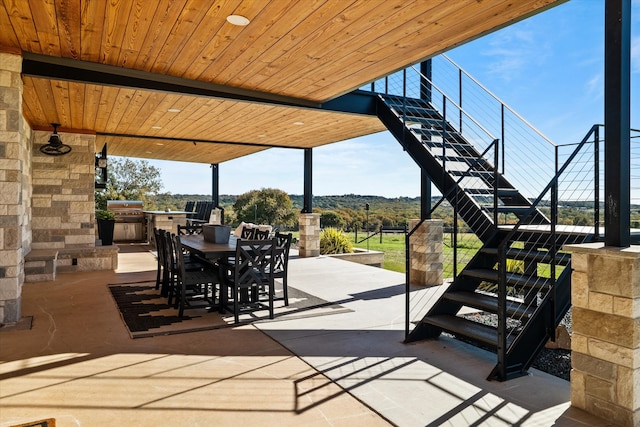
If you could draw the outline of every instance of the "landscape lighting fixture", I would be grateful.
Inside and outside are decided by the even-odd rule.
[[[249,24],[250,20],[247,18],[243,16],[239,15],[230,15],[228,16],[227,16],[226,20],[233,25],[240,26],[245,26]]]
[[[72,149],[70,146],[63,143],[62,142],[57,132],[57,128],[61,124],[51,123],[52,127],[54,128],[53,133],[50,137],[47,144],[40,147],[40,151],[44,154],[54,156],[64,155],[69,153]]]

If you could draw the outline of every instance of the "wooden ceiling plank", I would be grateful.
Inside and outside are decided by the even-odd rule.
[[[255,18],[255,11],[251,11],[237,8],[244,3],[237,0],[228,3],[224,3],[224,8],[214,14],[209,17],[213,22],[212,26],[218,30],[214,33],[208,41],[205,41],[194,61],[190,63],[190,67],[185,67],[182,77],[212,82],[212,78],[202,73],[209,68],[211,63],[216,61],[218,57],[233,45],[238,35],[244,31],[245,27],[239,27],[228,23],[223,15],[240,14],[250,19]],[[265,3],[259,2],[245,2],[251,6],[261,8]],[[191,55],[196,52],[190,52]]]
[[[254,61],[266,50],[278,40],[282,39],[290,30],[294,26],[317,6],[319,2],[307,1],[292,5],[285,2],[271,1],[260,13],[256,13],[254,19],[250,22],[251,31],[242,31],[234,38],[232,46],[216,57],[204,74],[221,85],[227,83],[231,77],[244,72],[246,65]],[[260,45],[260,49],[251,48]]]
[[[157,121],[160,116],[158,109],[166,98],[166,94],[157,92],[147,91],[138,91],[138,93],[144,93],[145,97],[144,102],[139,107],[138,111],[131,119],[128,128],[124,130],[124,133],[132,133],[145,135],[149,132],[154,132],[155,130],[151,126],[162,126],[162,124]]]
[[[268,62],[264,62],[261,68],[250,74],[251,79],[243,83],[250,87],[263,87],[267,85],[263,83],[270,79],[275,75],[280,75],[283,69],[287,67],[289,63],[296,61],[298,55],[302,54],[309,60],[306,54],[306,48],[322,41],[326,33],[332,30],[335,22],[340,22],[342,14],[356,2],[342,3],[340,8],[336,8],[336,2],[329,3],[328,9],[320,8],[301,26],[296,27],[295,30],[298,35],[296,38],[288,37],[293,43],[278,47],[282,52],[280,55]],[[308,23],[314,24],[310,27]]]
[[[372,49],[365,54],[360,52],[353,53],[353,73],[345,73],[343,69],[337,75],[342,81],[347,82],[352,81],[354,85],[360,82],[363,74],[387,75],[393,71],[390,67],[380,69],[380,65],[384,63],[380,58],[387,58],[389,64],[396,64],[401,60],[410,59],[413,63],[421,59],[416,53],[412,58],[410,49],[420,53],[432,48],[434,53],[444,49],[453,41],[461,43],[473,35],[478,26],[484,26],[487,32],[499,24],[506,14],[514,11],[514,5],[505,2],[488,7],[480,7],[476,10],[469,10],[470,7],[477,8],[475,4],[464,9],[452,10],[448,17],[456,22],[456,26],[432,25],[436,28],[425,27],[412,32],[397,43],[398,47],[394,52],[390,52],[380,43],[375,43],[370,46]],[[329,95],[328,88],[322,88],[310,94],[315,98]],[[416,45],[424,45],[424,49],[415,49]],[[377,46],[377,50],[373,50],[372,46]]]
[[[119,89],[114,87],[102,87],[101,95],[98,106],[98,111],[96,115],[95,122],[96,122],[95,127],[96,132],[105,132],[108,128],[109,119],[112,111],[116,103],[116,100],[119,93]]]
[[[40,103],[43,107],[44,116],[41,118],[39,123],[45,126],[49,126],[50,123],[60,123],[60,119],[57,112],[54,100],[54,95],[49,81],[37,79],[33,79],[33,85]]]
[[[305,55],[295,55],[294,59],[285,63],[278,73],[273,74],[259,85],[262,89],[271,90],[275,87],[280,87],[280,78],[286,85],[287,91],[291,84],[296,82],[297,76],[301,75],[300,71],[305,70],[304,74],[310,73],[314,76],[319,76],[318,69],[328,63],[333,63],[336,68],[342,68],[347,65],[343,61],[341,53],[345,46],[354,47],[366,42],[371,38],[371,34],[378,34],[382,29],[377,28],[379,23],[385,21],[389,22],[399,11],[408,9],[405,2],[400,4],[396,2],[385,2],[377,9],[371,10],[368,5],[361,2],[355,4],[337,18],[325,24],[326,28],[321,39],[317,40],[305,50]],[[423,2],[411,7],[416,14],[420,8],[431,8],[432,2]]]
[[[122,47],[117,62],[119,66],[127,68],[134,67],[138,57],[144,46],[145,37],[149,31],[159,3],[157,1],[151,2],[147,0],[135,0],[132,2],[131,13],[123,36]]]
[[[13,29],[19,42],[21,50],[24,50],[36,53],[44,53],[41,46],[36,29],[30,6],[27,2],[21,2],[13,1],[9,3],[5,0],[4,5],[10,20],[11,20],[11,26]]]
[[[84,99],[85,100],[82,129],[95,129],[96,122],[96,118],[98,114],[99,107],[102,90],[100,86],[88,84],[84,84],[85,88]]]
[[[189,117],[203,105],[206,105],[209,99],[205,98],[198,98],[187,96],[176,96],[176,100],[173,108],[177,108],[181,110],[179,113],[166,112],[164,117],[160,121],[162,128],[161,136],[166,136],[179,137],[182,133],[183,123],[189,119]],[[187,138],[193,138],[193,135],[188,135]]]
[[[52,0],[44,0],[36,7],[31,9],[32,16],[42,53],[52,56],[61,56],[60,41],[55,5]]]
[[[59,123],[61,128],[72,128],[71,119],[71,112],[69,91],[68,82],[62,81],[50,81],[51,91],[55,100],[56,110],[59,121],[56,123]]]
[[[81,0],[67,0],[65,1],[56,3],[56,11],[58,31],[60,42],[61,55],[68,58],[77,59],[81,59],[81,34],[80,30],[81,24]]]
[[[297,5],[304,5],[308,7],[308,12],[300,22],[292,22],[290,30],[267,48],[263,49],[259,53],[259,57],[249,63],[243,68],[241,73],[237,74],[225,82],[231,86],[241,86],[251,77],[255,76],[263,69],[286,53],[295,49],[298,43],[302,42],[309,33],[327,20],[327,16],[333,17],[335,14],[335,6],[329,2],[324,1],[313,4],[309,8],[306,3],[298,2]],[[215,79],[219,79],[218,75]]]
[[[117,90],[117,95],[114,103],[110,113],[105,127],[108,129],[120,129],[120,124],[127,109],[129,103],[133,97],[136,91],[135,89],[121,88]]]
[[[208,121],[204,120],[201,127],[194,133],[189,136],[197,139],[198,135],[202,139],[228,140],[231,141],[244,141],[242,134],[236,134],[237,129],[232,133],[226,134],[220,130],[221,125],[225,128],[230,127],[232,128],[236,126],[236,123],[242,122],[246,122],[247,118],[252,116],[247,111],[251,109],[252,104],[246,103],[235,103],[226,110],[224,120],[221,120],[220,117],[215,117]],[[178,136],[175,133],[171,136]]]
[[[42,105],[38,97],[38,93],[34,87],[34,83],[30,77],[25,77],[23,87],[23,101],[22,99],[23,110],[25,117],[30,126],[33,127],[45,122],[45,113]]]
[[[223,103],[215,100],[209,99],[206,103],[202,105],[196,110],[183,120],[182,120],[178,127],[175,126],[171,128],[176,131],[197,139],[208,139],[201,135],[205,134],[210,126],[214,122],[231,107],[226,104],[236,105],[233,103]]]
[[[85,98],[85,85],[81,83],[71,82],[68,85],[68,92],[70,101],[69,105],[70,109],[70,127],[73,129],[83,129],[83,125],[84,109],[87,103]]]
[[[182,72],[181,77],[188,78],[196,78],[213,62],[217,60],[228,44],[232,42],[227,39],[215,36],[221,31],[229,32],[234,31],[234,27],[226,21],[226,17],[234,13],[238,5],[238,0],[216,1],[206,12],[204,18],[199,24],[193,35],[189,41],[189,49],[183,49],[179,51],[179,55],[176,59],[177,62],[192,64]]]
[[[135,126],[136,119],[140,113],[142,107],[152,93],[151,91],[135,90],[126,104],[126,109],[119,124],[119,128],[123,130],[126,133],[130,132],[131,127]],[[137,134],[140,130],[139,128],[134,128]]]
[[[81,31],[80,42],[81,49],[80,58],[81,60],[93,62],[99,62],[102,43],[102,30],[105,18],[105,10],[108,4],[101,0],[83,0],[81,5],[80,22]]]
[[[185,6],[187,0],[162,0],[159,4],[143,43],[146,49],[142,50],[139,55],[133,68],[145,71],[151,71],[154,65],[156,59],[162,49],[166,48],[166,43],[171,30],[174,26],[178,17]],[[176,46],[170,47],[174,49],[180,48]]]
[[[20,50],[20,42],[18,37],[13,27],[13,25],[6,8],[4,4],[0,3],[0,28],[2,28],[2,31],[0,31],[0,47],[10,50]]]
[[[280,76],[287,84],[287,91],[298,91],[310,86],[317,80],[312,74],[334,73],[341,72],[346,68],[352,70],[353,54],[364,49],[376,40],[385,39],[389,55],[393,53],[394,45],[401,36],[393,31],[416,31],[425,24],[417,19],[409,20],[410,23],[404,23],[410,17],[414,18],[422,14],[428,14],[431,21],[435,21],[449,13],[455,5],[459,5],[459,1],[451,1],[439,0],[439,3],[429,2],[419,3],[420,8],[416,7],[383,10],[387,14],[368,15],[361,22],[353,23],[353,26],[361,30],[351,38],[341,37],[339,33],[333,35],[333,38],[324,40],[324,44],[318,44],[317,48],[326,48],[331,45],[330,55],[322,55],[322,49],[317,49],[318,54],[314,61],[306,61],[302,59],[289,64],[281,71]],[[260,86],[265,90],[272,90],[279,83],[272,77]],[[445,11],[437,7],[444,3],[448,4]],[[392,61],[384,61],[390,64]],[[405,24],[398,28],[401,23]],[[393,29],[386,32],[389,28]]]
[[[203,6],[201,1],[195,0],[189,0],[180,13],[166,41],[164,48],[159,52],[154,61],[151,71],[155,73],[164,74],[173,74],[169,71],[175,67],[175,61],[180,52],[184,50],[191,51],[190,39],[198,27],[205,17],[202,11]],[[180,46],[180,49],[176,49],[175,46]]]
[[[133,8],[133,4],[127,0],[114,0],[109,1],[105,10],[104,21],[99,62],[107,64],[117,64],[117,61],[120,56],[122,49],[124,35],[129,17],[134,13]]]

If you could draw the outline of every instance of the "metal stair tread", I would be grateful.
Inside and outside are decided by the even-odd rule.
[[[506,256],[509,259],[528,261],[533,261],[541,263],[550,263],[552,258],[549,252],[536,250],[514,249],[512,248],[507,250]],[[570,253],[562,253],[557,255],[556,256],[556,265],[567,265],[571,259]],[[482,248],[480,251],[489,255],[497,256],[498,251],[497,248]]]
[[[446,292],[443,297],[448,300],[458,302],[466,306],[482,310],[493,313],[497,313],[498,307],[498,301],[497,296],[481,293],[469,291],[457,291],[453,292]],[[507,300],[507,313],[511,316],[515,316],[520,317],[524,316],[528,317],[532,315],[535,309],[530,307],[523,307],[522,304],[515,301]]]
[[[507,283],[511,285],[518,285],[530,287],[545,288],[550,288],[550,280],[545,278],[529,276],[515,273],[506,273]],[[483,280],[495,283],[498,283],[498,271],[490,269],[464,269],[461,274],[465,276]]]
[[[422,320],[424,322],[442,329],[456,335],[461,335],[480,342],[493,346],[497,346],[498,333],[496,328],[461,318],[453,315],[439,314],[428,316]]]

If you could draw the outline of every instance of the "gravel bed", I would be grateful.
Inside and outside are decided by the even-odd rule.
[[[538,355],[532,364],[532,367],[550,374],[565,380],[569,381],[571,368],[571,351],[563,349],[554,349],[544,348]],[[478,312],[462,316],[477,322],[496,327],[496,316],[482,312]],[[563,319],[560,324],[566,328],[569,334],[571,334],[571,309]],[[518,322],[509,319],[507,323],[507,328],[516,328],[519,326]]]

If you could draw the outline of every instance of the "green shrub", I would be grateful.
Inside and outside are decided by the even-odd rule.
[[[116,215],[112,212],[107,210],[96,210],[96,219],[103,220],[114,220]]]
[[[323,255],[330,254],[353,253],[353,247],[350,241],[343,231],[338,229],[329,227],[324,229],[320,233],[320,253]]]

